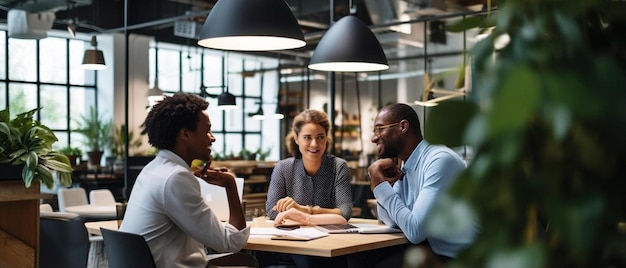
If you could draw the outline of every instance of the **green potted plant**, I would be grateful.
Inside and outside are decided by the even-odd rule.
[[[125,143],[126,126],[122,124],[118,127],[113,127],[110,144],[111,144],[111,152],[113,156],[113,168],[115,171],[119,171],[123,169],[124,165]],[[133,150],[141,147],[143,143],[140,135],[138,138],[134,138],[134,133],[131,129],[128,133],[129,147],[129,158]]]
[[[111,153],[118,159],[123,159],[125,152],[125,141],[124,136],[126,132],[126,128],[124,124],[121,124],[119,128],[114,127],[111,137]],[[134,137],[134,133],[131,129],[128,133],[129,147],[129,155],[133,149],[136,149],[141,147],[143,143],[140,136],[136,138]]]
[[[51,129],[34,119],[34,114],[41,108],[37,108],[30,111],[18,114],[12,120],[8,109],[0,111],[0,165],[5,165],[2,169],[5,176],[12,167],[17,167],[21,170],[20,174],[26,188],[28,188],[35,182],[39,181],[49,188],[53,188],[54,184],[53,171],[57,172],[57,176],[60,183],[65,186],[70,186],[72,181],[71,174],[73,170],[67,157],[63,154],[52,149],[52,145],[58,140]],[[15,179],[18,175],[8,179]]]
[[[82,151],[80,148],[76,147],[67,146],[63,148],[58,151],[66,156],[67,156],[72,167],[76,166],[78,161],[82,155]]]
[[[100,166],[100,164],[104,150],[110,144],[111,130],[112,122],[98,115],[94,107],[91,107],[89,113],[86,115],[82,115],[79,120],[76,121],[77,126],[73,131],[82,134],[85,138],[84,142],[89,151],[87,151],[88,159],[88,167],[92,168],[96,168]]]
[[[259,161],[265,161],[268,156],[269,156],[271,152],[271,148],[267,148],[267,150],[261,150],[263,149],[259,147],[256,152],[256,156],[257,156]]]

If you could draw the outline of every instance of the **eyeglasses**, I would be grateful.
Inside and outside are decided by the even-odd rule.
[[[401,124],[401,122],[396,122],[398,123],[393,123],[385,125],[375,126],[373,132],[373,133],[375,136],[379,136],[381,132],[385,129]]]

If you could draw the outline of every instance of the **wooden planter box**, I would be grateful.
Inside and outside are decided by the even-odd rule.
[[[41,198],[49,198],[50,195],[40,193],[40,187],[39,183],[33,183],[30,188],[26,188],[21,178],[17,179],[8,179],[0,178],[0,220],[0,267],[38,267],[39,245],[39,206]]]

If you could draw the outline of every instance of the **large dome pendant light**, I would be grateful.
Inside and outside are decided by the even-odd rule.
[[[287,3],[283,0],[219,0],[210,12],[200,33],[198,45],[214,49],[244,51],[262,51],[281,50],[299,48],[305,46],[304,36],[296,19]]]
[[[367,26],[359,19],[352,15],[344,17],[332,25],[320,41],[315,50],[311,58],[308,68],[320,71],[345,72],[356,72],[379,71],[385,70],[389,68],[385,54],[377,38]]]

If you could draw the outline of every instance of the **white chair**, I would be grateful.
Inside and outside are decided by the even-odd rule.
[[[59,211],[64,212],[66,207],[73,206],[86,205],[88,204],[87,195],[85,189],[80,187],[76,188],[63,188],[58,191],[58,195]]]
[[[103,206],[114,206],[116,205],[116,201],[112,193],[109,189],[100,189],[96,190],[91,190],[89,194],[89,196],[90,204],[94,205]]]
[[[48,213],[53,212],[53,209],[51,205],[49,204],[40,204],[40,214],[41,212]]]

